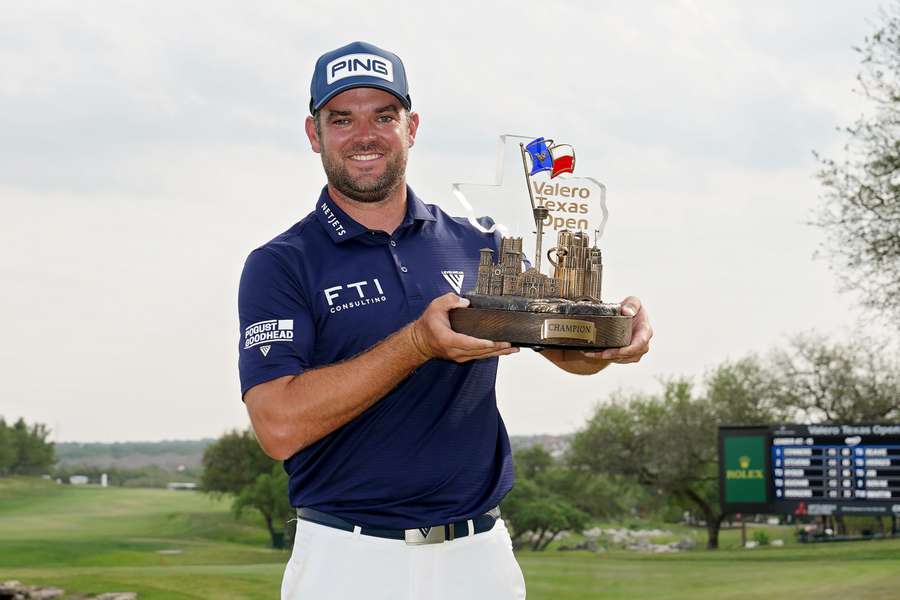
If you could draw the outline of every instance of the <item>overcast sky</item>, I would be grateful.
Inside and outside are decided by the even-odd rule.
[[[852,50],[877,23],[879,2],[421,2],[402,7],[370,2],[9,2],[0,21],[0,221],[3,330],[1,416],[47,423],[58,441],[148,440],[208,437],[248,424],[238,386],[236,288],[246,253],[286,229],[310,211],[325,179],[303,133],[311,69],[319,54],[360,38],[394,51],[404,59],[421,123],[407,178],[421,198],[459,214],[451,183],[492,183],[498,134],[531,132],[575,145],[579,172],[605,182],[610,215],[603,242],[606,299],[641,296],[656,330],[651,353],[638,365],[615,365],[594,378],[566,375],[528,350],[501,360],[497,397],[510,434],[570,432],[615,389],[657,389],[659,377],[702,374],[719,362],[783,345],[792,333],[814,330],[837,336],[853,335],[860,325],[852,296],[841,295],[826,262],[812,260],[822,234],[806,225],[820,193],[812,150],[838,156],[844,140],[835,127],[848,124],[866,108],[853,91],[859,58]]]

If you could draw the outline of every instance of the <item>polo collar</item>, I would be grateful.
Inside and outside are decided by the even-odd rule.
[[[316,216],[322,226],[336,244],[353,238],[367,232],[369,230],[348,216],[330,197],[327,186],[322,189],[316,208]],[[436,221],[436,218],[425,204],[415,194],[409,186],[407,186],[407,213],[401,227],[411,225],[416,221]]]
[[[425,203],[420,199],[416,195],[411,188],[407,185],[407,214],[405,222],[418,220],[425,221],[436,221],[437,219]]]

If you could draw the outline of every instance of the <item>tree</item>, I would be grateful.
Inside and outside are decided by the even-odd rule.
[[[845,147],[847,157],[839,161],[818,156],[820,163],[818,177],[824,188],[823,205],[817,213],[814,223],[827,233],[826,249],[845,288],[859,290],[864,305],[890,315],[894,326],[900,326],[900,5],[896,4],[881,12],[883,25],[856,50],[860,54],[863,67],[856,79],[871,109],[844,130],[850,139]]]
[[[611,404],[599,407],[584,429],[576,434],[572,447],[572,460],[593,470],[609,474],[636,477],[639,483],[655,491],[672,496],[676,500],[701,512],[707,524],[708,548],[718,548],[718,534],[723,516],[718,508],[716,439],[718,422],[707,401],[694,395],[691,383],[685,379],[666,382],[662,397],[639,394],[619,398]]]
[[[565,461],[545,471],[536,478],[541,486],[554,492],[569,501],[574,507],[595,519],[613,519],[644,510],[659,510],[659,500],[647,494],[632,478],[618,477],[595,472],[569,463],[567,456]]]
[[[589,520],[589,515],[578,509],[563,495],[553,492],[534,480],[521,478],[516,483],[513,489],[503,501],[501,508],[504,519],[511,525],[513,546],[517,548],[524,544],[531,533],[532,551],[544,551],[560,532],[567,530],[582,531]]]
[[[780,416],[776,396],[770,384],[767,369],[757,358],[751,356],[733,363],[725,362],[705,377],[705,392],[697,394],[689,380],[677,379],[666,382],[661,395],[636,394],[614,398],[612,403],[599,406],[583,430],[576,433],[571,450],[571,464],[612,476],[633,477],[651,493],[664,494],[682,506],[700,511],[706,523],[709,549],[717,548],[719,531],[724,517],[719,505],[717,436],[719,424],[764,424],[773,422]]]
[[[280,464],[275,464],[269,472],[258,475],[255,481],[241,490],[231,507],[238,518],[246,508],[253,508],[259,511],[263,516],[273,547],[278,547],[276,523],[286,524],[293,514],[293,508],[290,504],[287,497],[288,477]],[[287,527],[280,527],[281,532]]]
[[[251,430],[241,431],[233,430],[224,435],[206,449],[202,460],[204,468],[200,486],[206,491],[215,494],[229,494],[234,496],[233,510],[238,517],[248,508],[255,508],[261,513],[274,546],[276,546],[276,523],[282,523],[287,539],[293,529],[288,522],[293,510],[288,497],[288,479],[280,463],[274,461],[263,452]]]
[[[34,475],[46,472],[56,461],[53,443],[47,441],[51,431],[43,424],[35,423],[30,426],[20,417],[12,426],[8,426],[4,419],[0,418],[0,476],[9,475]]]
[[[55,461],[55,457],[53,444],[47,441],[51,431],[42,423],[34,423],[29,427],[21,417],[12,427],[14,443],[17,451],[17,461],[14,469],[18,474],[37,475],[47,470]]]
[[[900,416],[900,363],[890,354],[872,350],[881,347],[877,343],[863,338],[842,342],[831,342],[825,337],[814,335],[799,335],[792,340],[789,350],[775,352],[772,357],[771,370],[778,400],[784,406],[794,411],[796,419],[802,421],[840,423],[880,422],[897,420]]]
[[[784,399],[772,374],[773,368],[770,362],[764,362],[755,355],[750,355],[736,361],[724,362],[706,374],[704,383],[706,399],[719,425],[742,424],[747,425],[773,423],[789,418],[792,412],[790,407],[784,407]]]
[[[234,430],[226,433],[204,451],[202,462],[204,469],[201,481],[201,487],[208,492],[239,495],[243,489],[254,483],[259,475],[270,472],[274,461],[263,452],[251,430],[242,431]]]
[[[0,417],[0,476],[4,476],[10,474],[16,461],[17,452],[12,438],[12,434],[4,419]]]
[[[528,448],[516,452],[514,458],[515,467],[517,476],[532,479],[552,466],[555,462],[552,455],[540,444],[536,444]]]

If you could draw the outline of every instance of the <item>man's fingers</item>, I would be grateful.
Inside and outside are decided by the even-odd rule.
[[[519,349],[508,342],[502,341],[494,341],[476,338],[462,334],[456,333],[444,340],[447,351],[447,358],[459,362],[463,362],[469,360],[486,358],[518,352]]]
[[[452,292],[450,292],[439,297],[432,301],[432,305],[433,305],[445,312],[448,312],[453,309],[458,308],[468,307],[470,303],[469,299],[463,298]]]
[[[454,358],[453,360],[457,362],[467,362],[473,360],[479,360],[489,358],[509,355],[517,353],[520,351],[520,347],[510,347],[499,350],[487,352],[463,355]]]
[[[632,340],[628,346],[621,348],[605,350],[599,354],[600,359],[621,363],[629,363],[639,361],[643,355],[649,351],[649,343],[653,333],[646,312],[642,310],[642,305],[640,299],[634,296],[629,296],[622,301],[621,309],[623,316],[634,316]]]
[[[608,349],[599,353],[599,358],[606,360],[614,360],[620,357],[621,354],[620,349]]]
[[[607,349],[603,351],[599,354],[600,358],[607,359],[614,359],[637,355],[641,355],[645,353],[649,350],[649,335],[643,335],[633,338],[631,343],[627,347]]]
[[[477,338],[452,331],[446,338],[442,340],[444,346],[464,352],[476,350],[481,351],[489,349],[496,350],[507,348],[512,345],[508,342],[497,342],[490,340]]]
[[[640,299],[634,296],[630,296],[621,301],[621,311],[624,316],[635,316],[640,312],[642,305]]]
[[[646,335],[643,334],[634,338],[629,346],[604,350],[598,356],[602,359],[621,363],[628,362],[635,362],[649,351],[650,332]]]

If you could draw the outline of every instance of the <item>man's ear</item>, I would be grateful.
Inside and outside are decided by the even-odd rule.
[[[408,125],[409,147],[411,147],[414,145],[416,133],[419,125],[419,116],[417,112],[410,112],[407,117]]]
[[[313,116],[307,116],[305,122],[305,130],[311,145],[312,150],[316,153],[321,153],[321,145],[319,137],[316,131],[315,122]]]

